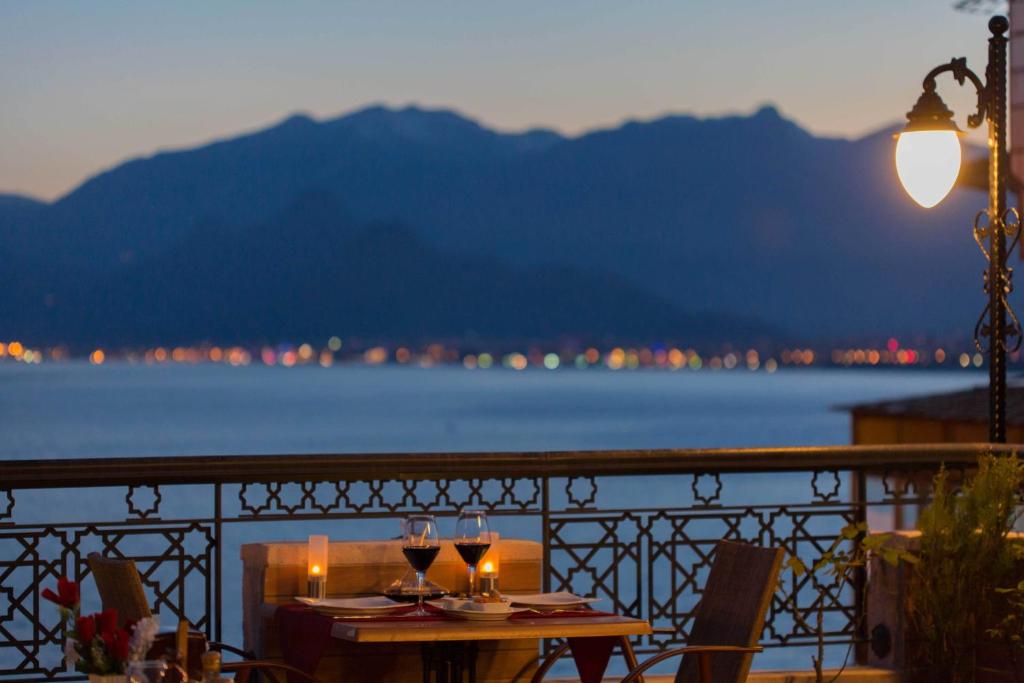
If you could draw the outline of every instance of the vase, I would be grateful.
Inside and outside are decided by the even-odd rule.
[[[88,674],[89,683],[126,683],[126,676],[123,674]]]

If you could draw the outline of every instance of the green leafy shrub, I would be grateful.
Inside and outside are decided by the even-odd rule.
[[[930,680],[962,683],[975,680],[981,641],[1002,623],[999,606],[1007,604],[1001,593],[1017,586],[1013,571],[1018,552],[1008,537],[1021,515],[1019,492],[1024,481],[1024,469],[1016,456],[1006,457],[985,456],[980,458],[977,473],[956,491],[945,468],[935,478],[932,504],[922,512],[919,524],[921,535],[917,562],[911,575],[909,615],[918,639],[918,658],[928,669]],[[1020,625],[1015,622],[1005,624],[1008,630]]]

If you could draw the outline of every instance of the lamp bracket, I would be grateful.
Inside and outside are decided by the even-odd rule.
[[[969,68],[965,57],[952,58],[948,63],[936,67],[925,76],[923,83],[923,89],[929,93],[933,93],[937,87],[936,78],[943,73],[950,72],[956,82],[962,87],[968,79],[974,85],[977,95],[977,112],[968,116],[967,123],[969,128],[977,128],[985,122],[988,108],[989,92],[986,86],[977,75]]]

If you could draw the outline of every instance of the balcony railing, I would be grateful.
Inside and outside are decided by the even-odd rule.
[[[880,526],[891,524],[894,510],[909,511],[928,500],[931,477],[939,466],[969,469],[981,453],[1010,453],[1016,447],[981,444],[911,446],[515,453],[355,454],[0,461],[0,680],[57,680],[77,677],[62,664],[62,636],[55,608],[39,599],[39,588],[64,575],[82,580],[88,576],[87,555],[93,551],[136,559],[154,606],[168,625],[183,616],[217,640],[241,641],[240,544],[256,540],[300,539],[309,533],[326,533],[335,538],[394,537],[400,516],[421,510],[450,518],[466,505],[488,509],[502,535],[533,538],[543,543],[545,590],[566,589],[607,599],[600,607],[646,619],[675,633],[657,633],[636,643],[640,650],[651,651],[683,643],[715,543],[724,537],[780,547],[810,564],[846,524],[863,519]],[[786,575],[773,601],[762,640],[768,649],[759,662],[785,661],[786,652],[816,641],[809,628],[819,600],[824,600],[826,642],[839,647],[859,639],[856,626],[862,609],[854,592],[814,585],[814,577]],[[88,591],[83,609],[99,608]]]

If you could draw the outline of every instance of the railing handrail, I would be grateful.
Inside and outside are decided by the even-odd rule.
[[[355,481],[371,479],[415,480],[448,479],[501,479],[511,477],[558,477],[651,475],[702,472],[753,472],[815,470],[865,469],[946,463],[967,465],[984,453],[1008,455],[1022,449],[1022,445],[982,443],[709,449],[598,450],[594,451],[323,454],[199,456],[176,456],[34,460],[0,460],[0,490],[138,485],[217,484],[276,481]]]

